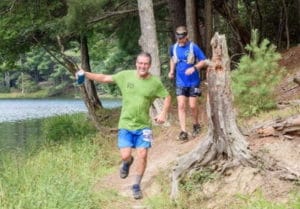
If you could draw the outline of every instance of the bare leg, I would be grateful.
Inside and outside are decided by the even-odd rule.
[[[184,96],[177,96],[178,110],[178,115],[179,119],[180,127],[182,131],[186,132],[186,97]]]
[[[198,101],[198,97],[189,97],[189,104],[191,111],[193,122],[193,124],[199,124],[199,112]]]
[[[136,174],[133,186],[132,187],[133,195],[135,199],[141,199],[143,196],[140,186],[141,181],[147,165],[147,159],[148,149],[144,148],[138,148],[137,151],[137,159]]]
[[[148,149],[144,148],[137,148],[137,158],[136,175],[144,176],[143,175],[144,173],[147,165],[147,161]]]
[[[128,148],[121,148],[120,150],[120,154],[123,162],[127,162],[131,160],[131,154],[132,150],[129,146]]]
[[[128,177],[130,167],[133,161],[133,157],[131,155],[131,148],[129,147],[127,148],[121,148],[120,151],[121,156],[122,160],[122,162],[120,170],[120,178],[127,178],[127,175]]]

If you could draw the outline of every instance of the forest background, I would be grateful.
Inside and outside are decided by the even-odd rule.
[[[44,97],[67,96],[73,96],[79,93],[74,84],[74,77],[68,68],[66,60],[63,59],[65,55],[72,57],[74,62],[86,64],[93,72],[112,73],[134,67],[134,58],[141,49],[138,42],[141,34],[137,1],[110,1],[106,0],[86,1],[71,0],[73,1],[58,0],[56,1],[2,1],[0,5],[1,18],[0,23],[0,93],[6,93],[21,92],[22,94],[38,92]],[[272,1],[231,0],[227,1],[201,1],[165,0],[163,1],[153,1],[153,5],[158,43],[161,76],[165,83],[172,87],[172,83],[166,77],[168,70],[168,50],[170,45],[174,40],[174,29],[179,25],[188,25],[190,38],[199,44],[209,58],[211,54],[210,40],[214,32],[225,34],[228,42],[230,57],[231,55],[234,70],[241,56],[246,53],[245,46],[250,43],[251,30],[257,29],[261,40],[266,38],[280,50],[288,48],[299,43],[299,1],[276,0]],[[100,94],[119,95],[118,91],[114,85],[96,85],[97,90]]]

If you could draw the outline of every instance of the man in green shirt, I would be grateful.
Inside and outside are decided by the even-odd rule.
[[[136,63],[136,70],[125,70],[113,75],[98,74],[87,72],[80,70],[80,74],[82,74],[88,79],[104,83],[116,83],[120,89],[122,94],[122,109],[118,127],[118,147],[119,147],[122,160],[122,164],[120,170],[120,177],[125,179],[128,175],[129,169],[133,162],[132,150],[137,149],[137,161],[135,182],[132,187],[133,196],[136,200],[142,198],[142,194],[140,184],[146,168],[148,151],[151,146],[152,138],[151,119],[149,115],[149,110],[151,105],[156,98],[164,98],[164,104],[162,112],[155,117],[155,121],[160,124],[165,122],[171,101],[171,97],[158,77],[152,75],[149,71],[151,64],[151,54],[143,52],[137,56]]]

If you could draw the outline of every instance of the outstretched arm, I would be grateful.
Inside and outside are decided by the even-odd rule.
[[[110,83],[114,82],[112,77],[111,75],[107,75],[98,73],[93,73],[85,71],[81,68],[80,67],[80,71],[83,71],[85,76],[87,79],[103,83]]]
[[[155,117],[155,121],[158,123],[162,124],[163,123],[167,120],[167,116],[170,108],[171,102],[171,97],[169,94],[164,100],[163,110]]]

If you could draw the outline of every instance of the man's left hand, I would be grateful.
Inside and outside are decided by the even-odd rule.
[[[166,117],[162,114],[160,114],[158,115],[153,119],[159,124],[163,124],[166,120]]]

